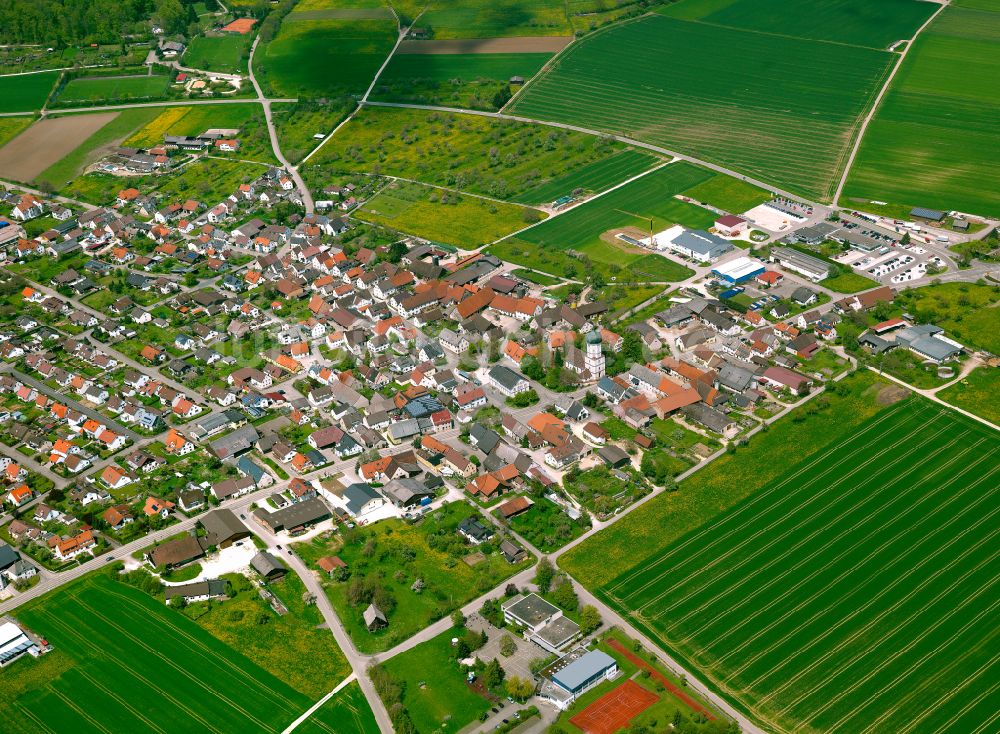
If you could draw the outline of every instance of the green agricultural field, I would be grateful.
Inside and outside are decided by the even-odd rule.
[[[607,157],[563,174],[520,194],[520,200],[536,204],[550,204],[562,197],[571,195],[580,190],[584,193],[599,193],[647,170],[663,160],[654,155],[637,149],[625,149]]]
[[[136,108],[121,111],[117,116],[94,133],[69,154],[48,168],[37,177],[37,181],[50,183],[59,192],[71,181],[82,173],[85,168],[99,159],[107,148],[118,144],[137,129],[155,119],[160,112],[155,108]],[[92,202],[96,204],[106,203],[106,200]],[[67,195],[76,196],[66,191]],[[84,197],[88,202],[93,200]]]
[[[292,163],[297,163],[323,141],[314,138],[316,134],[328,135],[355,107],[355,101],[350,98],[338,98],[323,104],[318,101],[310,101],[295,103],[277,103],[272,105],[272,115],[282,152]]]
[[[1000,285],[957,283],[934,284],[902,291],[897,297],[897,305],[914,316],[916,323],[934,323],[946,330],[947,335],[971,347],[983,349],[994,354],[1000,354]]]
[[[536,210],[415,183],[394,182],[352,214],[360,220],[389,227],[403,233],[466,249],[472,249],[496,241],[526,226],[528,222],[545,215]]]
[[[463,635],[460,629],[452,629],[384,662],[380,665],[402,689],[401,702],[408,712],[417,732],[440,732],[446,721],[447,731],[459,731],[466,725],[476,720],[481,713],[490,711],[490,703],[466,685],[464,675],[454,657],[450,638]]]
[[[826,0],[820,4],[802,0],[683,0],[660,8],[656,11],[675,18],[767,33],[781,33],[805,39],[836,42],[882,49],[901,39],[908,39],[935,9],[933,4],[916,0],[883,0],[873,3],[862,0]]]
[[[1000,466],[1000,433],[928,401],[917,399],[892,407],[802,462],[784,461],[780,475],[754,494],[598,590],[638,626],[700,672],[709,682],[771,730],[970,732],[997,714],[990,700],[1000,669],[996,652],[1000,631],[995,619],[1000,596],[997,556]]]
[[[479,116],[392,108],[364,108],[310,159],[309,164],[327,164],[336,170],[393,175],[497,198],[539,203],[538,195],[525,196],[531,189],[563,178],[575,171],[586,177],[594,176],[586,168],[625,150],[625,146],[589,135],[524,123],[491,119]]]
[[[619,133],[717,163],[802,194],[827,199],[832,195],[860,120],[881,87],[894,59],[892,54],[868,48],[801,39],[779,33],[754,32],[661,16],[648,16],[593,33],[567,49],[550,67],[537,76],[506,109],[516,115],[572,123],[596,130]]]
[[[633,227],[643,232],[648,231],[650,217],[657,232],[676,224],[697,228],[709,228],[717,217],[713,212],[678,200],[674,196],[716,176],[713,172],[684,162],[678,162],[660,168],[604,195],[595,198],[495,246],[491,250],[500,257],[522,265],[568,277],[567,266],[577,273],[578,263],[566,253],[571,250],[587,258],[604,272],[611,272],[616,267],[627,268],[637,280],[658,282],[682,280],[692,274],[689,269],[663,256],[633,247],[605,234],[612,230]]]
[[[375,100],[495,111],[511,97],[510,78],[517,76],[530,80],[551,57],[548,53],[501,53],[497,54],[396,54],[380,77],[372,96]]]
[[[38,660],[19,661],[5,672],[4,694],[0,694],[5,731],[15,734],[43,731],[187,731],[191,730],[280,732],[310,705],[310,700],[202,630],[197,625],[144,592],[121,583],[104,574],[96,572],[66,585],[18,609],[17,618],[52,644],[55,651]],[[12,698],[5,693],[20,686],[21,693]],[[27,685],[18,682],[23,675]]]
[[[170,77],[157,75],[139,75],[137,76],[111,77],[85,77],[74,79],[67,83],[58,95],[58,102],[62,105],[84,104],[94,102],[106,103],[120,101],[161,98],[164,94],[170,82]]]
[[[419,18],[419,24],[433,29],[434,39],[467,38],[494,38],[508,36],[569,36],[572,31],[565,5],[543,0],[450,0],[435,0]]]
[[[976,3],[976,8],[948,6],[916,40],[867,130],[843,192],[844,197],[890,201],[895,204],[915,205],[987,215],[1000,215],[1000,171],[982,151],[995,148],[1000,133],[1000,4]]]
[[[955,406],[987,419],[996,425],[1000,425],[1000,369],[982,366],[977,368],[957,383],[936,393],[937,397]]]
[[[62,72],[46,72],[0,77],[0,113],[17,112],[30,112],[41,109],[58,78]]]
[[[358,682],[352,682],[325,703],[295,730],[298,734],[328,734],[332,732],[339,734],[379,734],[378,725]]]
[[[732,177],[719,175],[684,192],[686,196],[722,209],[731,213],[739,214],[747,211],[771,199],[770,193],[765,190],[741,180]]]
[[[8,142],[25,130],[34,121],[33,117],[24,116],[26,117],[4,117],[0,118],[0,147],[2,147]]]
[[[363,94],[393,47],[397,35],[392,21],[350,20],[295,20],[290,16],[283,20],[277,36],[255,55],[255,72],[272,97],[312,97],[345,94]]]
[[[453,503],[425,517],[416,525],[397,520],[384,521],[332,538],[318,538],[295,546],[297,552],[311,567],[323,556],[338,555],[347,563],[350,573],[348,580],[323,580],[327,593],[347,631],[360,651],[377,652],[390,648],[474,598],[494,588],[506,578],[530,565],[534,559],[515,565],[510,565],[495,548],[499,544],[470,547],[455,530],[462,519],[478,512],[466,503]],[[363,624],[362,613],[373,598],[388,618],[388,628],[370,633]],[[463,559],[479,550],[487,556],[470,564]],[[419,578],[424,586],[414,591],[413,585]]]
[[[251,35],[230,34],[222,36],[198,36],[191,40],[190,44],[184,54],[182,62],[185,67],[225,73],[242,73],[246,71],[249,49],[252,39]]]

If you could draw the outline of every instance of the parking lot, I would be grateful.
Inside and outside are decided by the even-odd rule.
[[[467,627],[475,631],[485,631],[489,638],[487,642],[483,647],[476,651],[475,656],[484,661],[488,661],[494,658],[498,660],[508,677],[515,676],[524,679],[531,679],[530,663],[533,659],[546,657],[549,653],[534,643],[526,641],[514,633],[494,627],[477,614],[473,614],[467,620]],[[500,652],[500,639],[507,633],[517,644],[517,650],[511,657],[504,657]]]

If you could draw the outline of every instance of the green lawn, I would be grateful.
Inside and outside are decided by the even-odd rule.
[[[580,125],[592,129],[626,135],[711,161],[800,193],[823,199],[830,198],[852,141],[855,128],[884,81],[894,57],[886,51],[799,38],[787,34],[784,26],[813,11],[811,3],[795,0],[801,11],[783,11],[780,24],[760,32],[656,15],[620,24],[587,36],[566,50],[551,67],[541,73],[507,109],[513,114]]]
[[[699,184],[684,192],[686,196],[722,209],[731,213],[742,213],[760,204],[770,200],[771,196],[769,192],[756,186],[732,177],[720,175]]]
[[[17,618],[51,643],[55,651],[39,660],[19,661],[6,672],[1,698],[6,731],[13,733],[43,731],[181,731],[192,730],[280,732],[309,706],[310,700],[202,630],[197,625],[144,592],[118,582],[101,572],[74,581],[18,609]]]
[[[0,77],[0,113],[15,112],[30,112],[41,109],[61,72],[45,72],[39,73]]]
[[[182,64],[190,68],[227,73],[245,73],[252,39],[251,35],[230,34],[222,36],[196,36],[190,43],[183,57]]]
[[[844,190],[844,196],[990,215],[1000,215],[1000,172],[980,152],[993,146],[1000,135],[1000,86],[995,82],[1000,75],[1000,6],[993,1],[959,6],[953,4],[945,9],[914,43],[866,133]]]
[[[937,397],[949,403],[986,419],[1000,426],[1000,369],[982,366],[975,369],[962,380],[947,388],[936,393]]]
[[[537,272],[521,268],[512,271],[511,274],[521,279],[544,287],[549,286],[557,285],[561,282],[559,279]]]
[[[460,634],[460,630],[452,629],[386,661],[382,666],[402,688],[402,703],[407,710],[418,732],[436,732],[447,726],[448,731],[458,731],[490,709],[488,701],[466,686],[465,677],[454,658],[451,638]]]
[[[567,255],[569,249],[588,258],[594,266],[611,275],[621,268],[628,269],[636,280],[657,282],[682,280],[691,275],[691,270],[661,255],[633,247],[619,240],[601,237],[611,230],[632,227],[648,232],[650,216],[657,232],[675,224],[696,228],[708,228],[717,216],[708,210],[678,200],[673,196],[714,177],[714,172],[680,161],[657,169],[626,185],[593,199],[495,246],[491,251],[504,259],[558,275],[573,277],[565,268],[572,267],[574,274],[589,269]]]
[[[543,497],[534,497],[532,507],[526,512],[512,518],[507,522],[511,528],[543,553],[549,553],[560,548],[583,533],[591,525],[587,522],[572,521],[560,506]]]
[[[348,565],[351,579],[344,581],[324,580],[328,594],[348,632],[361,651],[374,652],[390,648],[473,598],[493,588],[506,578],[530,562],[512,566],[493,548],[486,547],[487,559],[470,566],[461,558],[478,550],[467,545],[454,529],[462,519],[477,512],[465,503],[453,503],[427,516],[416,525],[390,520],[344,532],[343,537],[321,538],[295,545],[296,551],[313,568],[319,557],[338,554]],[[376,590],[376,599],[390,599],[393,607],[381,604],[389,623],[385,630],[371,634],[363,627],[362,614]],[[411,589],[417,578],[422,580],[424,588],[418,592]]]
[[[880,284],[874,280],[851,271],[848,272],[845,267],[845,271],[840,274],[826,279],[822,281],[822,286],[836,292],[848,294],[871,289],[876,287]]]
[[[272,97],[314,97],[341,94],[363,94],[393,47],[396,37],[394,24],[389,20],[295,20],[294,15],[284,18],[277,36],[255,55],[255,72]]]
[[[401,232],[466,249],[475,248],[499,239],[527,225],[526,217],[534,211],[518,205],[488,200],[469,195],[408,182],[397,182],[390,185],[353,214],[359,219],[391,228]]]
[[[996,525],[989,520],[1000,511],[1000,466],[992,459],[1000,447],[1000,434],[926,400],[915,399],[889,409],[824,444],[820,451],[805,460],[783,462],[775,477],[750,496],[604,586],[598,593],[770,729],[786,731],[798,728],[819,731],[904,730],[911,727],[938,732],[968,732],[996,711],[988,701],[996,673],[995,645],[1000,634],[993,612],[1000,591],[994,560]]]
[[[625,150],[624,146],[585,134],[529,124],[468,115],[396,108],[364,108],[310,159],[309,164],[328,164],[336,170],[362,173],[379,172],[502,199],[512,199],[529,203],[545,203],[546,197],[531,192],[538,187],[578,174],[583,178],[582,186],[596,176],[590,168]],[[637,173],[651,165],[652,157],[634,153],[624,160],[627,171]]]
[[[372,100],[434,105],[494,111],[510,97],[509,79],[516,76],[530,80],[552,56],[547,53],[501,53],[497,54],[396,54],[383,72],[373,93]]]
[[[83,77],[71,80],[61,91],[58,96],[59,103],[65,105],[75,105],[93,102],[103,103],[134,100],[157,99],[163,96],[170,82],[170,77],[157,75],[139,75],[137,76],[111,77]]]
[[[379,727],[358,682],[352,682],[324,704],[296,729],[297,734],[379,734]]]

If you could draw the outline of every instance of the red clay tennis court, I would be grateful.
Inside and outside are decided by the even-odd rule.
[[[588,734],[611,734],[627,727],[631,720],[655,703],[659,698],[656,694],[641,687],[632,680],[628,680],[595,701],[578,714],[570,719],[571,723]]]

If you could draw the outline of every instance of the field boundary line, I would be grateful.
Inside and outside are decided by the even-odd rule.
[[[825,505],[780,534],[769,539],[764,546],[760,548],[749,556],[739,561],[733,566],[727,566],[726,571],[736,570],[742,567],[783,540],[799,528],[809,523],[818,517],[822,519],[826,510],[833,508],[844,498],[831,492],[834,496],[829,504]],[[837,522],[854,510],[857,506],[849,503],[837,516],[795,543],[792,547],[787,549],[778,556],[770,560],[764,567],[768,567],[778,561],[782,560],[790,554],[792,548],[796,548],[804,542],[811,541],[816,535],[826,531],[828,524]],[[663,610],[652,617],[654,619],[658,618],[668,611],[691,597],[699,594],[712,584],[710,580],[698,590],[688,593]],[[791,508],[793,513],[786,513],[771,522],[768,528],[779,527],[795,513],[796,508]],[[718,561],[730,557],[732,553],[741,549],[747,544],[744,542],[732,549],[723,556],[717,558],[708,568],[714,568]],[[923,446],[935,439],[948,428],[946,427],[918,445]],[[867,462],[860,465],[843,478],[848,479],[867,466]],[[902,454],[903,457],[885,465],[890,468],[895,466],[906,457]],[[672,623],[671,628],[689,617],[691,612]],[[660,595],[660,598],[679,586],[676,584]],[[804,507],[812,502],[810,501],[798,507]],[[823,493],[816,493],[814,497],[820,497]],[[704,608],[705,601],[698,609]],[[753,537],[759,536],[762,531],[757,533]]]
[[[289,734],[312,715],[318,709],[358,677],[353,671],[333,689],[322,697],[280,733],[283,734]],[[329,730],[324,723],[323,728]]]
[[[886,421],[899,410],[888,409],[849,439],[827,447],[818,452],[790,475],[783,476],[774,484],[755,493],[728,517],[738,516],[800,476],[847,444],[863,437]],[[710,531],[709,525],[717,526],[721,520],[714,518],[696,530],[684,541],[668,549],[666,553],[658,558],[652,567],[657,566],[699,539]],[[640,565],[629,571],[628,575],[605,587],[605,591],[618,599],[613,592],[649,569]],[[741,529],[748,523],[744,523],[735,530]],[[714,542],[708,547],[714,547]]]
[[[871,517],[870,512],[852,524],[845,527],[827,542],[820,544],[810,553],[802,557],[793,565],[754,589],[752,593],[742,598],[740,602],[745,602],[758,596],[782,580],[786,576],[816,558],[846,535],[867,524]],[[694,613],[702,610],[709,604],[734,591],[745,581],[750,581],[763,570],[791,555],[790,548],[746,578],[734,580],[729,586],[712,597],[703,601],[695,610],[686,614],[674,623],[671,628]],[[863,535],[820,566],[814,568],[810,574],[799,583],[804,584],[836,563],[844,556],[867,542],[875,534],[885,528],[880,526]],[[722,639],[743,626],[752,619],[781,600],[780,594],[773,597],[769,603],[744,619],[741,623],[729,629],[718,639]],[[679,642],[684,643],[699,634],[708,626],[718,623],[728,617],[730,612],[726,612],[705,622],[702,626],[691,631]],[[910,496],[906,493],[899,495],[891,495],[873,512],[883,512],[897,501],[904,500]],[[927,492],[918,500],[908,505],[906,510],[896,518],[906,516],[933,495],[932,490]],[[887,540],[860,561],[854,564],[855,567],[869,560],[887,544],[892,541]],[[939,468],[945,468],[972,449],[967,449]],[[824,590],[848,573],[850,569],[846,569],[833,581],[824,586]],[[956,439],[940,450],[948,449],[960,439]],[[804,541],[799,541],[794,547],[800,547]],[[893,538],[897,538],[906,530],[902,530]],[[911,488],[920,486],[916,484]]]
[[[816,598],[846,578],[855,569],[847,567],[833,579],[827,582],[823,587],[801,601],[794,607],[786,612],[780,617],[771,620],[766,626],[719,658],[717,662],[722,662],[769,631]],[[755,610],[753,614],[744,617],[740,623],[727,629],[716,641],[720,641],[734,633],[781,601],[781,597],[776,596],[771,602]],[[887,546],[897,541],[913,528],[904,528],[883,542],[853,566],[856,567],[867,562]],[[906,512],[898,517],[904,517],[936,494],[938,488],[930,488],[920,499],[910,505]],[[846,551],[842,551],[839,555],[814,571],[803,582],[811,580],[813,576],[821,572],[840,559]],[[884,528],[878,527],[863,537],[863,543]],[[715,623],[728,617],[728,611],[708,624]],[[925,520],[932,519],[929,515],[912,527],[920,527]],[[705,624],[690,636],[701,632],[710,625]],[[761,591],[755,590],[747,599],[755,598]],[[856,542],[846,552],[858,547]],[[969,468],[974,468],[978,464],[971,464]]]
[[[860,636],[870,630],[889,614],[898,609],[939,576],[946,572],[978,548],[976,546],[967,549],[960,555],[925,579],[902,598],[835,645],[787,680],[771,690],[759,703],[765,703],[796,682]],[[935,558],[981,524],[994,516],[995,512],[984,516],[919,563],[898,579],[886,587],[862,606],[829,628],[821,635],[809,641],[809,644],[796,651],[794,655],[785,659],[780,667],[785,667],[787,661],[798,657],[821,641],[826,639],[835,631],[870,607],[903,580]],[[948,587],[952,588],[981,566],[990,562],[999,555],[999,550],[989,558],[967,571]],[[778,667],[777,666],[754,680],[752,684],[757,685],[771,676]],[[999,527],[989,538],[1000,533]]]
[[[899,55],[896,62],[875,99],[857,132],[851,152],[848,158],[839,182],[832,198],[831,205],[837,207],[848,177],[870,123],[874,118],[895,77],[920,34],[949,6],[951,0],[941,0],[939,6],[915,32]]]
[[[650,601],[656,601],[678,585],[685,583],[693,576],[714,567],[757,538],[766,533],[783,521],[783,517],[772,521],[764,527],[759,527],[753,534],[743,538],[741,542],[725,551],[724,555],[716,556],[708,566],[689,573],[684,579],[676,580],[656,598]],[[848,473],[846,477],[852,476],[911,438],[924,429],[924,424],[919,424],[891,445],[871,456]],[[702,555],[730,536],[738,533],[754,522],[754,517],[719,536],[716,540],[699,550],[698,555]],[[830,465],[813,478],[818,479],[826,476],[835,470],[843,463],[852,461],[865,448],[859,446],[857,450]],[[634,590],[630,591],[629,596],[633,596],[637,593],[643,591],[659,581],[671,571],[668,569]],[[803,503],[796,505],[795,509],[801,511],[821,499],[822,495],[815,493]],[[816,513],[799,522],[795,527],[783,533],[780,537],[784,537],[792,530],[815,517]],[[802,474],[804,469],[780,484],[786,484]],[[831,502],[836,502],[837,498],[833,498]],[[838,448],[844,448],[842,443]],[[794,492],[793,497],[800,492]],[[649,602],[643,608],[649,607]]]

